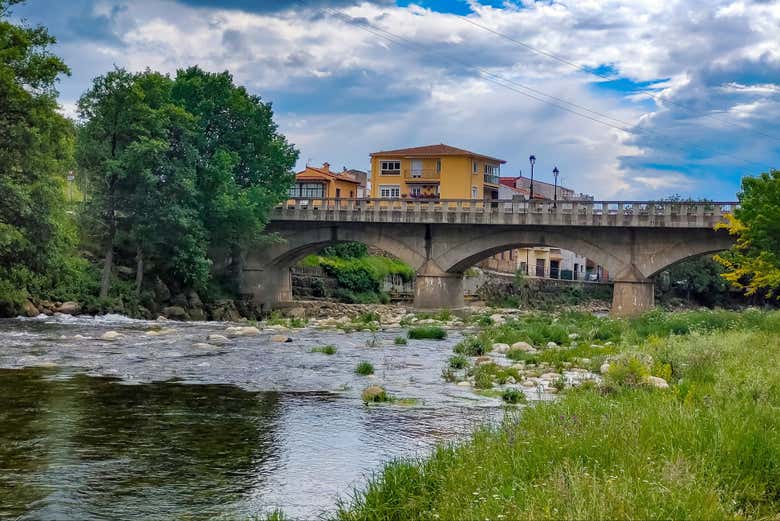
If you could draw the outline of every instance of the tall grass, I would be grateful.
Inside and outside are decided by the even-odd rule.
[[[430,339],[441,340],[446,338],[447,332],[443,328],[436,326],[420,326],[409,329],[408,336],[411,339]]]
[[[618,350],[635,352],[665,367],[672,385],[668,391],[619,385],[606,392],[592,387],[566,392],[558,402],[540,403],[506,419],[501,426],[478,430],[467,444],[441,446],[427,459],[391,462],[348,501],[341,502],[336,518],[343,520],[470,519],[679,519],[776,518],[780,505],[780,313],[691,313],[674,315],[656,313],[608,326],[609,338],[621,340]],[[602,331],[602,319],[587,319],[579,333],[592,339],[591,331]]]

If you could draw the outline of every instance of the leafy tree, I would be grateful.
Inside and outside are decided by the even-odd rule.
[[[780,298],[778,291],[780,287],[780,170],[773,169],[768,173],[763,173],[757,177],[747,177],[742,179],[742,190],[739,195],[740,205],[727,225],[721,226],[736,238],[736,244],[732,249],[716,258],[726,269],[724,277],[736,286],[745,290],[747,295],[764,293],[768,297]]]
[[[294,180],[293,168],[299,154],[277,130],[271,106],[234,83],[230,73],[208,73],[197,67],[178,71],[173,88],[173,100],[196,118],[196,133],[198,154],[196,181],[204,227],[207,233],[212,251],[222,251],[230,254],[234,271],[240,269],[240,253],[243,248],[260,240],[270,209],[285,198]]]
[[[22,301],[38,288],[51,286],[56,271],[68,262],[66,258],[72,245],[66,221],[63,194],[63,179],[72,162],[72,124],[57,112],[55,83],[59,75],[70,73],[63,61],[48,50],[55,40],[44,28],[13,24],[8,20],[9,8],[21,0],[0,0],[0,123],[0,299],[4,313],[15,313]]]
[[[705,306],[723,305],[729,298],[729,284],[722,276],[724,270],[720,264],[713,260],[712,256],[699,256],[673,265],[667,270],[671,285],[670,292],[689,301],[693,300]]]

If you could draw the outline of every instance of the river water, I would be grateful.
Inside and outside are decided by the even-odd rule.
[[[0,519],[91,520],[248,519],[279,507],[292,517],[310,518],[334,509],[337,497],[347,498],[355,486],[391,458],[425,455],[436,442],[462,440],[477,424],[499,420],[504,412],[499,401],[474,395],[470,390],[443,382],[440,373],[461,333],[452,330],[447,341],[410,341],[405,347],[392,344],[401,331],[344,333],[310,328],[291,331],[292,343],[271,343],[271,330],[258,336],[237,338],[218,348],[193,347],[212,333],[224,333],[225,323],[164,323],[175,331],[155,337],[146,333],[161,324],[118,317],[58,317],[0,320]],[[371,383],[381,384],[396,396],[421,400],[417,405],[363,406],[359,392]],[[354,374],[354,367],[363,359],[374,363],[376,374],[372,379]],[[327,343],[339,347],[335,356],[309,352]],[[113,343],[98,339],[108,329],[124,335]]]

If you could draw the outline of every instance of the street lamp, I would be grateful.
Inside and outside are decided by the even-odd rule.
[[[554,187],[554,208],[557,208],[557,181],[559,173],[559,170],[556,165],[553,170],[554,180],[555,180]]]
[[[534,166],[536,159],[535,155],[530,155],[529,160],[531,167],[530,193],[530,200],[532,200],[534,196],[534,188],[533,184],[534,172]]]

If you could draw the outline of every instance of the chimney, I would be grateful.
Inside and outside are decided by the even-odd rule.
[[[322,168],[325,172],[330,172],[329,168],[330,166],[328,162],[324,162]]]

